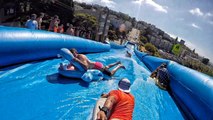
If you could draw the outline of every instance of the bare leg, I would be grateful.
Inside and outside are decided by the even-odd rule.
[[[121,64],[118,65],[118,66],[111,71],[111,76],[113,76],[116,72],[117,70],[121,68],[126,69],[125,66],[124,66]]]
[[[132,56],[130,52],[128,51],[126,51],[126,55],[127,57],[131,57]]]
[[[119,60],[118,62],[107,65],[106,68],[108,69],[112,67],[121,63]]]

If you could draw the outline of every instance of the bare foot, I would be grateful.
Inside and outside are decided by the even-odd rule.
[[[132,56],[130,52],[128,51],[126,51],[126,55],[127,57],[131,57]]]
[[[121,64],[121,61],[119,61],[115,64]]]
[[[126,70],[125,66],[121,64],[119,64],[120,68],[122,68]]]

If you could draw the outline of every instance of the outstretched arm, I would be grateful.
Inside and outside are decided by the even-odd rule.
[[[103,107],[103,108],[107,109],[108,113],[110,109],[111,110],[113,106],[116,102],[116,100],[114,96],[109,96],[106,101]],[[107,117],[104,111],[100,110],[102,111],[99,111],[97,115],[97,119],[104,120],[108,119],[107,118]]]
[[[106,107],[110,110],[111,110],[113,106],[116,102],[116,100],[114,96],[109,96],[106,101],[104,105],[104,107]]]

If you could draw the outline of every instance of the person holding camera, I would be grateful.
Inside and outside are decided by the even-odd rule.
[[[97,115],[97,119],[100,120],[107,120],[105,119],[114,120],[131,120],[134,108],[135,100],[134,102],[134,97],[130,92],[130,88],[131,84],[129,80],[126,78],[124,78],[120,80],[118,84],[118,90],[113,90],[108,93],[109,94],[102,94],[102,98],[103,97],[107,98],[106,103],[105,101],[104,105],[100,110]],[[111,113],[109,116],[109,112]],[[108,119],[107,117],[108,115]]]

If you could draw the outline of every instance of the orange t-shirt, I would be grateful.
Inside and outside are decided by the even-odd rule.
[[[59,27],[57,30],[58,33],[64,33],[64,28]]]
[[[125,93],[119,90],[114,90],[109,93],[109,96],[114,96],[117,102],[116,102],[114,107],[113,105],[113,110],[112,108],[110,119],[116,118],[122,120],[130,120],[132,119],[132,115],[134,108],[134,96],[129,93],[130,94],[126,93]]]

